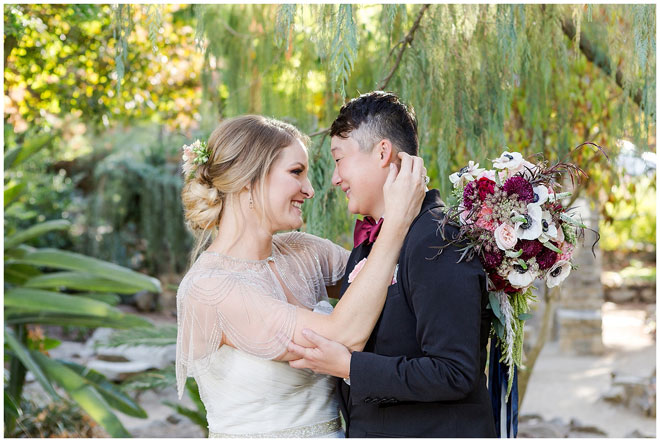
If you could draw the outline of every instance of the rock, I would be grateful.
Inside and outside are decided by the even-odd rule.
[[[85,361],[93,356],[94,350],[84,343],[69,341],[62,341],[59,346],[49,351],[50,356],[54,358],[68,360],[72,360],[75,362]]]
[[[613,386],[601,396],[602,399],[608,402],[619,404],[624,403],[625,399],[625,390],[623,386],[617,385],[618,386]]]
[[[176,344],[158,347],[148,346],[133,346],[129,347],[124,345],[115,347],[101,347],[97,348],[97,358],[108,361],[127,362],[125,361],[142,362],[148,365],[148,368],[154,368],[161,369],[167,366],[174,364],[176,353]]]
[[[544,421],[540,415],[526,415],[519,418],[518,433],[517,438],[563,438],[567,437],[569,430],[565,423],[559,418],[552,419],[551,421]]]
[[[102,344],[108,341],[109,337],[116,331],[111,328],[104,328],[100,327],[95,330],[91,336],[84,345],[93,353],[95,353],[97,344]]]
[[[170,415],[166,418],[167,422],[174,424],[176,424],[180,422],[181,420],[180,416],[176,415],[177,414],[173,414],[171,415]]]
[[[629,433],[624,437],[626,438],[654,438],[654,436],[645,435],[640,432],[641,431],[637,430],[637,429]]]
[[[150,362],[140,361],[114,362],[99,360],[91,360],[87,365],[88,368],[95,370],[106,376],[108,379],[113,380],[122,381],[132,375],[140,373],[152,368]]]
[[[652,375],[648,377],[612,373],[612,387],[602,397],[602,399],[613,403],[618,403],[636,411],[644,416],[651,417],[656,417],[656,399],[655,370]]]
[[[630,288],[622,287],[621,288],[613,289],[605,291],[605,299],[612,302],[619,303],[624,303],[631,302],[635,300],[637,296],[637,291]]]
[[[532,425],[530,424],[519,424],[517,438],[564,438],[568,436],[568,431],[564,428],[548,422],[539,422]]]
[[[576,419],[571,419],[570,426],[570,437],[588,437],[607,436],[607,433],[602,430],[601,429],[591,425],[586,425]]]
[[[556,316],[559,333],[559,346],[561,351],[566,354],[595,355],[602,354],[605,349],[602,340],[602,314],[600,309],[571,309],[562,307],[557,309]]]
[[[519,417],[519,423],[525,423],[530,422],[532,423],[543,420],[542,416],[538,414],[527,414]]]
[[[582,438],[599,437],[606,437],[607,433],[597,427],[590,425],[586,425],[576,419],[572,419],[569,424],[565,423],[561,418],[554,418],[548,421],[544,421],[542,417],[538,415],[527,415],[519,418],[518,434],[518,438],[557,438],[578,437]]]
[[[590,438],[603,437],[607,437],[607,433],[598,433],[578,431],[570,431],[566,437],[569,438]]]
[[[655,287],[645,287],[640,290],[639,295],[642,302],[655,304],[656,302],[656,291]]]

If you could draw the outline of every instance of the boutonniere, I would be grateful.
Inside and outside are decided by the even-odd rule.
[[[349,284],[353,282],[366,263],[367,259],[368,258],[363,258],[353,269],[349,275],[348,278],[348,282]],[[391,286],[392,285],[397,283],[397,276],[399,265],[397,264],[395,268],[393,277],[391,282]]]

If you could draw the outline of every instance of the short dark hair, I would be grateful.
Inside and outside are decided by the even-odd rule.
[[[417,156],[419,148],[417,132],[417,120],[412,106],[407,106],[399,100],[398,96],[391,92],[373,91],[359,96],[344,104],[330,129],[330,135],[346,138],[350,135],[357,141],[362,151],[371,151],[377,142],[385,138],[390,140],[396,150]]]

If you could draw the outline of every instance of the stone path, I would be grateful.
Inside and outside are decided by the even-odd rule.
[[[656,419],[647,417],[622,405],[606,402],[600,397],[611,388],[611,376],[613,372],[623,375],[649,377],[656,368],[656,344],[652,337],[645,329],[646,307],[642,305],[634,306],[623,306],[605,302],[603,309],[603,342],[607,351],[601,356],[569,356],[560,354],[558,342],[548,342],[539,357],[529,382],[528,390],[520,411],[521,415],[536,414],[547,420],[557,419],[567,422],[574,418],[584,425],[596,427],[604,431],[608,437],[626,437],[635,431],[644,436],[656,436]]]

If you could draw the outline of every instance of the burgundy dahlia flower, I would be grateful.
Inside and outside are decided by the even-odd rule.
[[[545,248],[541,242],[537,240],[527,240],[523,239],[519,240],[515,247],[515,250],[522,250],[523,252],[520,257],[524,260],[528,260],[528,259],[536,256]]]
[[[554,251],[546,247],[542,247],[544,248],[536,255],[536,259],[540,270],[544,270],[549,268],[553,266],[557,260],[558,254]]]
[[[503,278],[498,274],[494,272],[493,273],[488,275],[488,277],[493,285],[487,289],[493,291],[500,291],[504,289],[508,284],[508,281]]]
[[[473,201],[475,190],[475,182],[471,181],[465,186],[463,194],[463,205],[467,210],[471,210],[473,206]]]
[[[534,200],[534,196],[533,187],[526,179],[520,176],[514,176],[508,179],[507,179],[503,186],[504,191],[509,195],[517,194],[519,200],[530,203]]]
[[[484,252],[482,262],[486,269],[494,269],[499,266],[503,259],[503,254],[498,250],[496,250],[491,252],[487,251]]]
[[[518,292],[520,289],[515,288],[510,284],[508,280],[502,277],[495,272],[487,274],[492,284],[489,290],[494,291],[503,291],[509,294]]]

